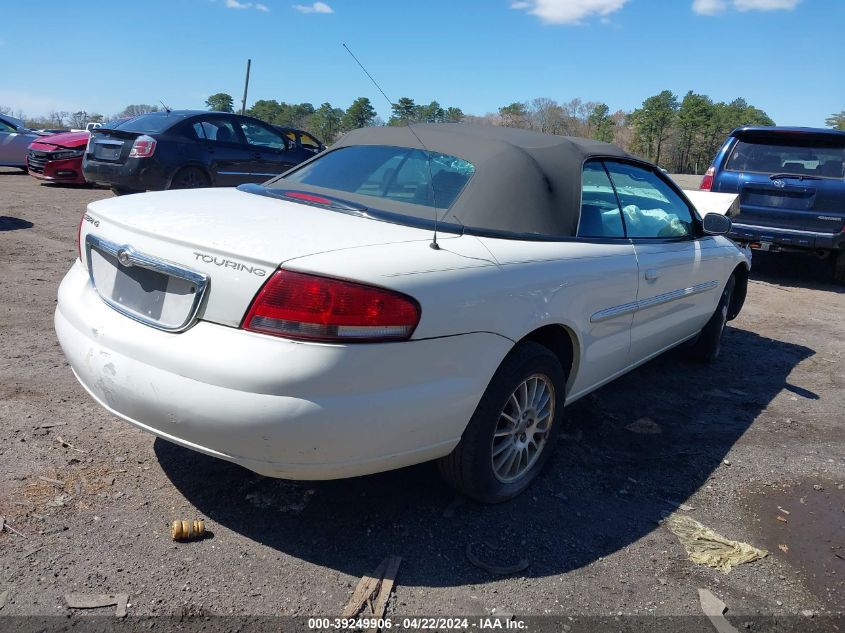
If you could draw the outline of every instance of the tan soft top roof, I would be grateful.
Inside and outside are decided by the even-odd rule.
[[[586,159],[600,157],[633,158],[617,146],[588,139],[550,135],[519,129],[495,126],[459,124],[413,124],[413,132],[406,126],[371,127],[358,129],[348,133],[332,146],[330,150],[357,145],[386,145],[421,149],[420,139],[428,151],[447,154],[469,161],[475,166],[475,173],[464,190],[441,220],[475,230],[551,236],[574,236],[577,229],[580,207],[582,165]]]

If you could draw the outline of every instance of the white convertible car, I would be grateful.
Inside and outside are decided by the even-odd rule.
[[[261,186],[148,193],[90,203],[79,227],[80,255],[60,286],[55,322],[59,341],[78,380],[102,406],[139,428],[186,447],[236,463],[264,475],[296,479],[326,479],[362,475],[437,459],[444,477],[460,491],[485,502],[503,501],[523,491],[549,458],[566,405],[672,347],[688,341],[691,352],[705,360],[716,358],[725,322],[738,314],[744,302],[749,265],[742,251],[725,237],[731,220],[715,213],[702,218],[674,183],[655,168],[608,144],[505,128],[451,124],[359,129],[323,153]]]

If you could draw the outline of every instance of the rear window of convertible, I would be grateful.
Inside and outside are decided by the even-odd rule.
[[[412,148],[362,145],[343,147],[326,153],[274,183],[271,187],[289,187],[294,182],[340,192],[401,203],[430,207],[445,210],[451,207],[475,172],[474,164],[454,156]]]

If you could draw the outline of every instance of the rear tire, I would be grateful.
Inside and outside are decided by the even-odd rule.
[[[841,284],[845,285],[845,250],[840,250],[835,260],[833,278],[835,283]]]
[[[441,474],[448,484],[460,492],[482,503],[499,503],[515,497],[527,488],[540,472],[552,454],[557,434],[562,426],[566,379],[566,374],[558,359],[548,348],[533,342],[524,342],[517,345],[504,360],[490,382],[458,444],[452,453],[437,462]]]
[[[210,186],[210,180],[204,171],[197,167],[189,166],[181,169],[175,174],[170,183],[170,189],[186,189],[208,187]]]
[[[727,321],[736,281],[735,276],[731,275],[726,284],[716,310],[702,330],[698,338],[690,349],[690,355],[697,360],[706,363],[711,363],[718,358],[721,348],[721,340]]]
[[[117,196],[127,195],[131,194],[140,193],[143,191],[142,190],[132,189],[130,188],[115,186],[110,187],[113,194]]]

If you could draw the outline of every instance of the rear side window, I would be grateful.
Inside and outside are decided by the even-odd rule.
[[[300,138],[301,146],[305,149],[315,152],[319,151],[321,146],[319,142],[313,137],[306,133],[301,133]]]
[[[757,139],[745,138],[738,140],[725,164],[725,170],[758,173],[773,175],[778,174],[827,178],[843,178],[845,162],[845,141],[826,141],[822,139],[815,141],[806,138],[775,138],[770,136]]]
[[[239,144],[243,142],[232,121],[221,119],[212,119],[207,121],[203,121],[199,124],[202,129],[202,134],[199,134],[200,138],[204,137],[209,141],[224,143],[230,143]]]
[[[16,128],[15,128],[9,124],[4,121],[0,120],[0,132],[6,132],[11,133],[16,131]]]
[[[444,210],[450,208],[474,173],[476,168],[468,161],[452,156],[410,148],[383,146],[349,146],[324,154],[278,182],[283,186],[299,183],[332,190],[415,205],[434,206]]]
[[[589,162],[584,165],[582,176],[581,214],[578,229],[578,236],[588,238],[621,238],[625,236],[621,212],[618,205],[616,195],[606,171],[600,162]]]
[[[678,194],[653,171],[629,164],[610,161],[605,161],[606,166],[619,198],[627,232],[628,238],[680,238],[694,235],[694,225],[690,208]]]
[[[250,121],[240,120],[240,126],[246,139],[249,144],[257,147],[281,150],[287,147],[282,137],[278,134],[262,126]]]

